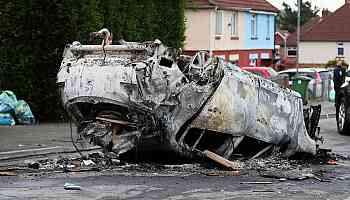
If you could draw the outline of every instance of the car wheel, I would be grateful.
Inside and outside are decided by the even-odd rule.
[[[338,106],[336,115],[338,132],[341,134],[349,134],[350,130],[350,121],[349,116],[350,118],[350,111],[349,107],[346,106],[345,99],[343,98],[341,98],[340,103]]]

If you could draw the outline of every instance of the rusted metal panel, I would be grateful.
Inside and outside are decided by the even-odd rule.
[[[155,42],[135,43],[121,41],[122,45],[82,45],[77,42],[67,46],[57,79],[63,104],[68,112],[79,128],[79,133],[93,142],[102,146],[109,151],[113,151],[119,154],[128,151],[149,138],[185,156],[195,156],[207,149],[225,157],[230,156],[243,137],[249,137],[276,145],[288,145],[286,155],[291,155],[298,152],[316,153],[316,144],[307,134],[304,123],[302,101],[299,94],[282,88],[278,85],[232,66],[204,52],[200,52],[193,57],[181,56],[176,49],[166,47],[157,39]]]

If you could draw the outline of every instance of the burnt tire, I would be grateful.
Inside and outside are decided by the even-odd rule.
[[[343,135],[349,135],[350,133],[350,110],[349,106],[347,106],[344,98],[341,98],[340,101],[339,105],[337,105],[336,114],[337,128],[339,133]]]

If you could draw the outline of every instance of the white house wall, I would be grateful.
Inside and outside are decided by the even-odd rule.
[[[210,14],[209,10],[200,10],[202,9],[191,10],[187,9],[189,10],[186,10],[186,31],[185,35],[186,35],[185,49],[188,50],[205,50],[209,49],[210,43],[209,45],[210,40],[208,39],[210,36]]]
[[[307,64],[324,64],[328,62],[329,60],[337,58],[338,46],[337,42],[301,42],[300,45],[300,63]],[[350,42],[344,42],[343,44],[345,61],[349,63],[350,59]]]
[[[235,39],[231,38],[229,23],[230,23],[230,18],[233,11],[224,10],[223,19],[223,33],[220,37],[220,39],[214,39],[218,36],[215,35],[216,26],[216,14],[214,9],[198,9],[192,10],[188,9],[186,12],[186,35],[185,50],[207,50],[211,47],[213,51],[214,50],[221,50],[244,49],[244,12],[238,12],[237,27],[238,32]]]
[[[211,17],[212,23],[212,31],[214,39],[213,40],[213,45],[214,49],[212,50],[224,50],[243,49],[244,47],[244,12],[238,12],[237,26],[237,35],[232,37],[237,37],[236,39],[232,39],[231,37],[229,22],[230,24],[230,18],[233,12],[232,10],[224,10],[223,23],[223,33],[220,37],[220,39],[215,39],[215,37],[219,37],[215,34],[216,26],[215,27],[216,22],[216,15],[215,11],[211,10],[212,15],[212,19]]]

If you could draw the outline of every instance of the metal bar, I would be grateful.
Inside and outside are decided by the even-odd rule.
[[[108,122],[120,125],[127,126],[131,125],[131,123],[124,121],[117,120],[111,119],[100,117],[96,117],[97,120],[105,121]]]
[[[205,132],[205,131],[204,129],[201,133],[200,137],[199,137],[195,143],[192,148],[192,152],[194,150],[200,141],[203,136]]]
[[[235,140],[233,150],[235,150],[243,140],[245,136],[242,136],[240,137]]]
[[[296,65],[297,69],[297,74],[299,73],[299,69],[300,55],[300,35],[301,31],[300,29],[301,21],[300,17],[301,19],[301,1],[303,0],[298,0],[298,17],[297,32],[297,67]]]
[[[271,148],[272,148],[273,145],[270,145],[268,146],[252,157],[251,159],[254,159],[259,157]]]

